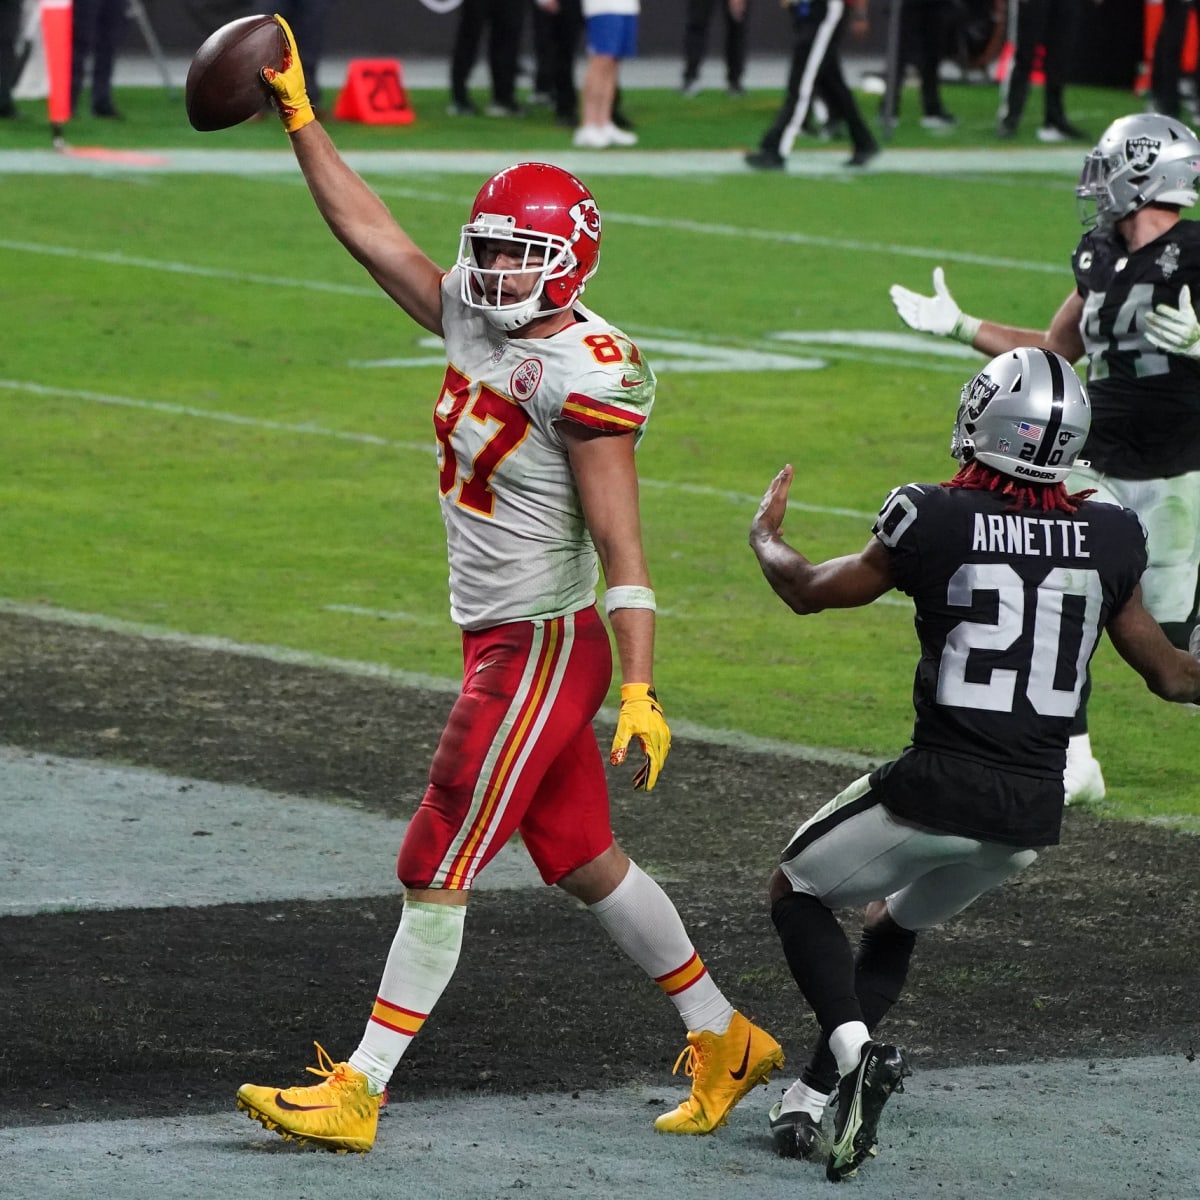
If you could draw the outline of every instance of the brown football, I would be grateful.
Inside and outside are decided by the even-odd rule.
[[[190,123],[198,131],[212,131],[228,128],[243,122],[261,111],[271,98],[271,90],[258,74],[265,65],[280,71],[287,48],[286,38],[278,22],[271,15],[252,15],[229,22],[208,37],[193,56],[186,79],[185,104]]]

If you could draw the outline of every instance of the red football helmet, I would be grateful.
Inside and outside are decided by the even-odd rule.
[[[575,176],[552,164],[528,162],[509,167],[490,178],[479,191],[471,210],[471,220],[463,226],[458,261],[461,274],[461,297],[470,307],[482,310],[493,325],[505,331],[516,330],[537,317],[563,311],[573,304],[598,266],[601,230],[600,216],[593,195]],[[483,266],[477,255],[488,241],[525,243],[523,266],[498,270]],[[505,276],[534,271],[539,276],[529,297],[505,304],[500,293]]]

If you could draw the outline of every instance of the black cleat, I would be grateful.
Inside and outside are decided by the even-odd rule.
[[[838,1085],[838,1104],[834,1126],[834,1135],[826,1171],[827,1179],[836,1182],[851,1176],[875,1148],[878,1122],[884,1105],[893,1092],[903,1091],[903,1079],[911,1074],[904,1053],[896,1046],[870,1041],[864,1045],[857,1069],[841,1078]]]
[[[800,1110],[781,1113],[781,1103],[776,1103],[770,1110],[768,1118],[775,1150],[781,1158],[808,1159],[814,1157],[821,1140],[820,1123],[806,1112]]]
[[[745,156],[745,160],[748,166],[756,170],[763,170],[784,171],[786,163],[783,157],[776,151],[760,149],[756,151],[748,152]]]
[[[868,146],[855,149],[850,158],[846,160],[844,165],[849,168],[860,168],[865,166],[881,152],[878,143]]]

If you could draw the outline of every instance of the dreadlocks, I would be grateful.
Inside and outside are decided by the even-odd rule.
[[[1025,483],[1003,473],[977,460],[972,460],[962,466],[954,478],[942,485],[973,490],[989,490],[1008,497],[1012,500],[1010,511],[1016,511],[1028,508],[1050,511],[1075,512],[1081,503],[1094,493],[1096,489],[1088,489],[1069,495],[1064,483],[1050,485]]]

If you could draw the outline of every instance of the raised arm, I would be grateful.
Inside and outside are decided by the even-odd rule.
[[[265,68],[262,76],[275,93],[276,104],[298,162],[318,209],[334,234],[372,276],[383,290],[421,326],[441,336],[441,269],[427,257],[397,223],[384,203],[344,161],[316,117],[306,92],[303,70],[292,32],[285,20],[277,16],[290,47],[281,72]]]
[[[1183,703],[1200,703],[1200,628],[1192,633],[1191,652],[1179,649],[1170,643],[1159,625],[1144,606],[1140,584],[1119,613],[1109,619],[1107,630],[1110,640],[1123,659],[1142,675],[1151,691],[1165,700]]]
[[[795,473],[790,464],[782,469],[771,483],[752,522],[749,539],[766,579],[776,593],[797,613],[810,614],[829,608],[847,608],[869,604],[894,586],[890,557],[885,547],[874,537],[861,552],[815,564],[783,540],[782,528],[790,485]]]
[[[933,271],[933,295],[924,295],[897,284],[891,286],[890,295],[899,316],[911,329],[951,338],[971,346],[990,358],[1009,350],[1024,346],[1037,346],[1052,350],[1073,363],[1083,356],[1084,346],[1079,328],[1084,303],[1077,291],[1072,291],[1063,302],[1046,330],[1012,326],[971,316],[963,312],[950,292],[941,266]]]

